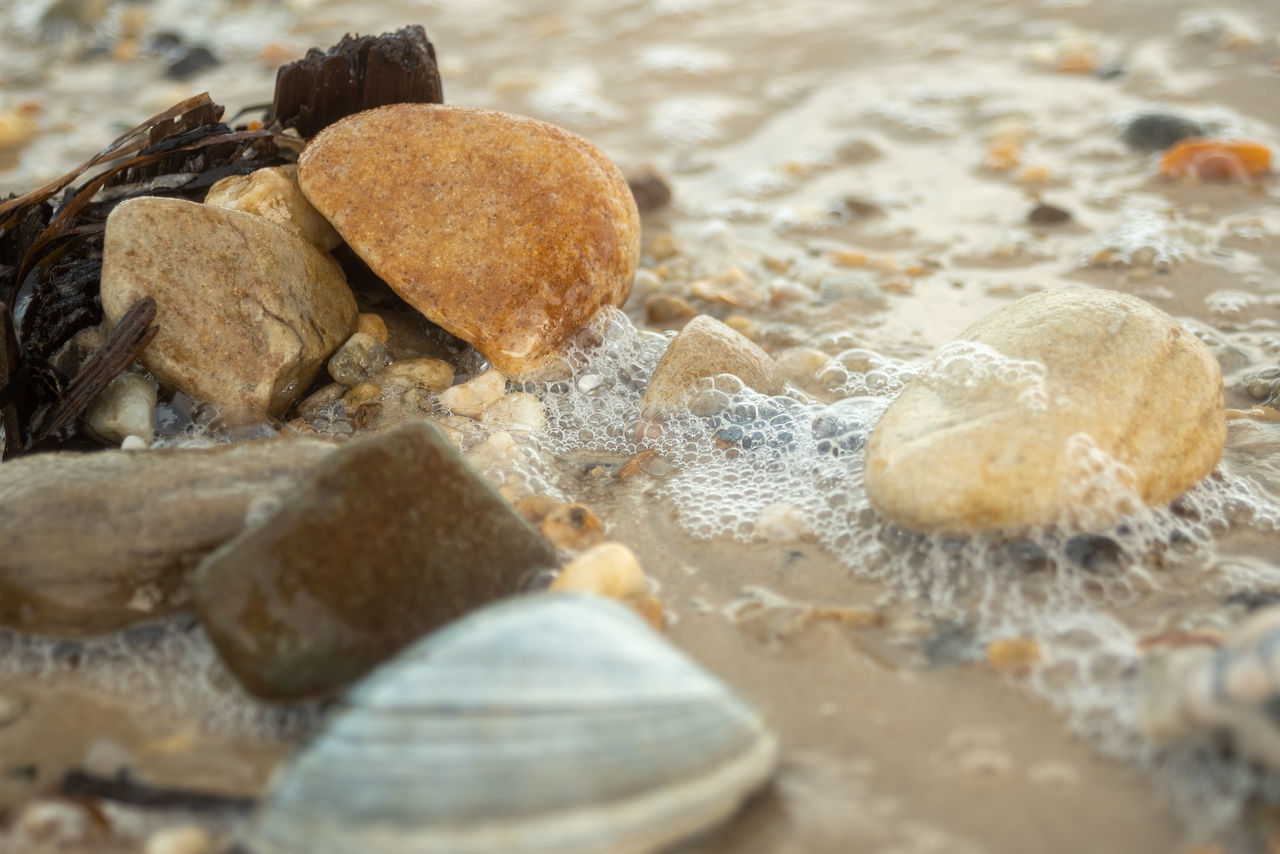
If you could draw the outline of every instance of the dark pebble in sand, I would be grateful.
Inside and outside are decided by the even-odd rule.
[[[164,74],[167,79],[182,81],[188,80],[206,71],[220,66],[221,62],[208,48],[198,45],[187,47],[180,47],[175,50],[165,68]]]
[[[1034,225],[1057,225],[1072,221],[1072,214],[1066,210],[1043,202],[1036,205],[1027,215],[1027,221]]]
[[[640,212],[649,212],[662,208],[669,204],[672,198],[672,191],[668,182],[654,167],[645,167],[627,176],[627,182]]]
[[[1123,133],[1123,140],[1132,148],[1145,151],[1163,150],[1186,138],[1205,135],[1205,129],[1198,123],[1180,116],[1169,113],[1154,112],[1141,114],[1133,118],[1127,125]]]
[[[1065,545],[1064,552],[1068,559],[1090,572],[1107,573],[1118,572],[1122,567],[1125,554],[1119,543],[1108,537],[1091,534],[1080,534],[1069,539]]]

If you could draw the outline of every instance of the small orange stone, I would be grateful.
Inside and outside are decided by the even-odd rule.
[[[832,263],[842,267],[860,267],[866,265],[869,260],[868,254],[862,252],[850,251],[839,251],[831,253],[831,257]]]
[[[1244,140],[1224,140],[1188,139],[1178,143],[1167,151],[1161,159],[1159,169],[1161,175],[1170,178],[1190,178],[1201,181],[1220,181],[1245,180],[1263,175],[1270,171],[1271,151],[1266,145]]]
[[[987,647],[986,656],[988,664],[999,672],[1016,675],[1024,675],[1041,657],[1039,642],[1030,638],[1015,638],[994,640]]]
[[[990,171],[1003,172],[1009,171],[1019,166],[1021,162],[1021,148],[1018,141],[1008,138],[1003,138],[994,142],[987,151],[983,166]]]

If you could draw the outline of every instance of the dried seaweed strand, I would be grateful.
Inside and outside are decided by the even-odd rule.
[[[11,313],[6,305],[0,302],[0,400],[4,401],[0,409],[0,424],[3,428],[5,435],[2,459],[8,459],[18,452],[21,442],[19,421],[16,404],[13,400],[6,399],[10,392],[10,383],[19,367],[20,361],[20,353]]]
[[[165,121],[172,121],[186,113],[213,103],[207,91],[179,103],[123,134],[92,158],[64,175],[35,190],[0,204],[0,231],[8,230],[15,224],[19,215],[25,210],[50,198],[88,170],[110,160],[140,151],[149,144],[151,130]]]
[[[205,137],[178,148],[137,156],[104,172],[79,190],[74,197],[59,213],[44,231],[33,241],[24,258],[15,281],[21,284],[47,250],[47,246],[67,234],[68,224],[91,203],[94,196],[112,177],[124,170],[147,165],[177,153],[188,153],[219,144],[268,138],[276,135],[274,131],[266,130],[240,131]]]
[[[41,441],[74,421],[114,378],[133,362],[157,333],[158,328],[151,325],[156,315],[156,303],[152,297],[144,297],[133,304],[109,336],[106,342],[94,353],[67,387],[63,395],[36,436],[36,442]]]
[[[106,777],[75,768],[65,774],[58,785],[58,793],[66,797],[80,799],[91,798],[116,802],[144,808],[207,811],[249,812],[257,802],[252,798],[231,796],[185,789],[165,787],[142,783],[123,777]]]

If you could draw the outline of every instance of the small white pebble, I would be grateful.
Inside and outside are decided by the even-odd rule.
[[[122,450],[143,450],[149,447],[148,441],[143,437],[136,435],[129,435],[124,438],[120,446]]]
[[[165,828],[151,835],[146,844],[143,854],[206,854],[213,849],[213,843],[207,832],[200,827],[192,826]]]
[[[505,392],[506,378],[503,373],[495,369],[490,369],[469,381],[447,389],[439,394],[439,403],[446,409],[455,414],[478,419],[487,408],[501,399]]]

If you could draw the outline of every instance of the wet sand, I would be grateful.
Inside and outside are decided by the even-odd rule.
[[[1228,408],[1257,406],[1245,379],[1280,357],[1280,216],[1274,177],[1250,184],[1198,185],[1157,178],[1155,156],[1128,151],[1118,133],[1127,116],[1152,107],[1186,114],[1233,134],[1280,146],[1280,116],[1275,107],[1280,6],[1256,0],[1211,9],[1187,2],[878,2],[777,4],[671,0],[600,7],[589,3],[471,4],[213,3],[195,7],[176,0],[155,4],[144,34],[172,25],[209,40],[226,62],[185,84],[160,79],[158,57],[111,57],[120,40],[119,7],[82,34],[28,42],[5,30],[0,111],[38,100],[41,136],[0,165],[0,192],[27,189],[70,167],[143,118],[203,89],[233,109],[269,100],[276,63],[352,31],[373,33],[422,22],[441,57],[446,101],[533,115],[584,133],[628,169],[652,162],[669,177],[676,201],[644,221],[647,254],[626,315],[644,329],[646,295],[675,294],[722,318],[739,318],[769,351],[812,346],[832,357],[855,346],[914,365],[981,316],[1028,292],[1081,284],[1135,293],[1186,322],[1212,345],[1223,367]],[[705,852],[918,851],[1174,851],[1231,833],[1165,798],[1161,767],[1142,749],[1122,751],[1081,724],[1074,695],[989,666],[981,649],[1002,627],[975,622],[948,653],[948,615],[902,577],[877,571],[872,554],[810,537],[785,544],[692,538],[685,501],[698,490],[655,480],[589,476],[591,450],[539,461],[537,477],[598,512],[614,538],[634,547],[673,619],[669,637],[757,704],[782,736],[783,763],[776,783],[731,824],[689,848]],[[13,809],[112,743],[139,779],[245,795],[259,791],[273,762],[308,731],[304,722],[273,729],[205,660],[187,650],[167,665],[212,672],[182,697],[143,679],[129,649],[95,658],[92,667],[133,675],[119,681],[10,652],[4,694],[28,699],[30,710],[0,733],[5,769],[35,766],[34,774],[5,774],[0,803]],[[1271,524],[1235,523],[1133,604],[1094,601],[1085,608],[1120,616],[1129,640],[1159,629],[1226,628],[1240,613],[1222,604],[1228,594],[1280,588],[1280,538]],[[1233,426],[1222,472],[1251,490],[1259,519],[1280,514],[1280,425]],[[689,284],[737,265],[766,285],[767,299],[735,305],[689,297]],[[877,626],[822,620],[789,627],[808,603],[874,614]],[[1037,197],[1073,212],[1074,222],[1050,228],[1026,224]],[[1102,679],[1114,729],[1131,722],[1121,679]],[[1019,164],[1005,171],[983,165],[1005,135],[1019,137]],[[848,393],[816,378],[804,391],[825,402]],[[99,39],[106,55],[80,62],[77,48]],[[652,241],[668,234],[680,251],[660,259]]]

